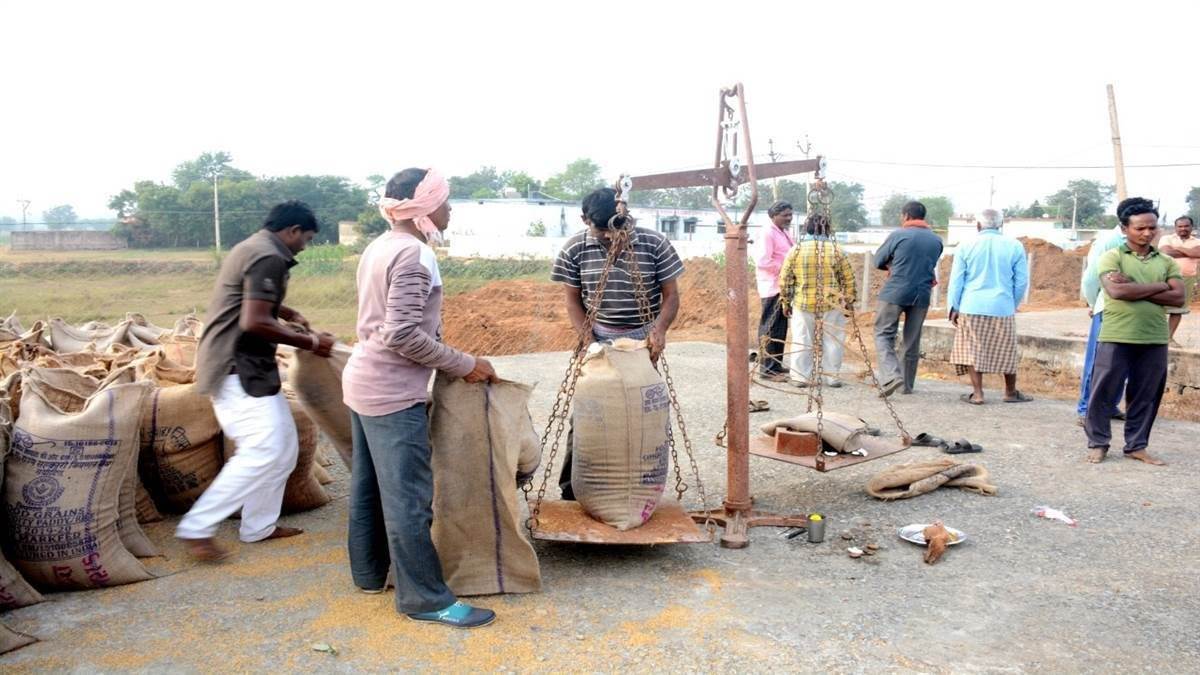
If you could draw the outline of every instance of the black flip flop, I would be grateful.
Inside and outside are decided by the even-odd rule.
[[[966,403],[973,405],[984,405],[984,401],[977,401],[973,399],[973,393],[965,393],[960,396],[960,400]]]
[[[912,446],[933,447],[940,447],[948,444],[942,439],[933,436],[927,433],[923,432],[915,437],[912,442]]]
[[[1002,402],[1009,403],[1015,403],[1030,402],[1034,400],[1033,398],[1026,395],[1018,390],[1015,398],[1004,398]]]
[[[948,454],[956,454],[979,453],[983,451],[982,446],[972,443],[966,439],[962,439],[942,448],[942,451]]]

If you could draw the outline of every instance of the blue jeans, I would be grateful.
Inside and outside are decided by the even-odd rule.
[[[1095,358],[1099,336],[1102,324],[1103,312],[1093,314],[1091,322],[1085,352],[1085,360],[1082,368],[1080,394],[1077,406],[1077,413],[1081,418],[1086,416],[1092,387],[1093,373],[1095,366]],[[1118,412],[1118,404],[1123,392],[1119,391],[1109,406],[1109,418]]]
[[[444,582],[440,561],[431,539],[433,480],[427,411],[423,403],[395,413],[376,417],[352,413],[353,451],[348,534],[348,548],[353,581],[360,589],[384,589],[389,568],[393,567],[395,583],[395,605],[398,612],[408,614],[440,610],[454,603],[456,598]]]

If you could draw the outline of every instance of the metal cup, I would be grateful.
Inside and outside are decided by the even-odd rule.
[[[809,515],[807,527],[808,531],[808,541],[811,543],[819,543],[823,542],[825,534],[825,528],[826,522],[823,514],[814,513]]]

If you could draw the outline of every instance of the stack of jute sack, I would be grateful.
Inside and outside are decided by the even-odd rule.
[[[104,587],[152,578],[138,558],[154,556],[158,553],[138,524],[162,519],[162,512],[183,513],[206,489],[235,448],[223,438],[208,399],[194,391],[196,345],[203,325],[193,317],[184,317],[170,331],[151,325],[144,317],[132,314],[115,326],[93,323],[75,327],[56,319],[23,329],[14,316],[0,322],[0,455],[3,535],[0,539],[0,609],[24,606],[41,600],[37,589],[48,591]],[[321,483],[331,480],[317,456],[317,429],[296,400],[291,402],[300,440],[300,457],[285,490],[285,513],[317,508],[330,500]],[[0,648],[20,641],[0,641]]]

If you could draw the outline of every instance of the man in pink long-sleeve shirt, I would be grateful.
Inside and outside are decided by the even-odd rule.
[[[473,382],[494,381],[497,375],[488,361],[464,353],[441,343],[442,284],[436,256],[424,240],[427,233],[446,230],[449,221],[448,184],[433,169],[405,169],[390,180],[379,208],[392,227],[365,248],[357,273],[358,298],[357,343],[343,374],[343,399],[352,412],[353,447],[348,546],[352,576],[356,585],[366,593],[383,593],[389,568],[394,571],[396,610],[414,620],[464,628],[483,626],[495,620],[494,612],[459,602],[444,582],[440,561],[431,539],[433,482],[426,403],[428,383],[435,369]]]
[[[779,274],[788,253],[794,244],[790,233],[793,216],[793,206],[787,201],[777,201],[767,210],[772,224],[763,229],[762,246],[756,258],[758,292],[761,300],[762,308],[759,330],[759,377],[773,381],[788,381],[788,372],[781,359],[788,328],[788,319],[779,308]],[[768,338],[764,349],[763,337]]]

